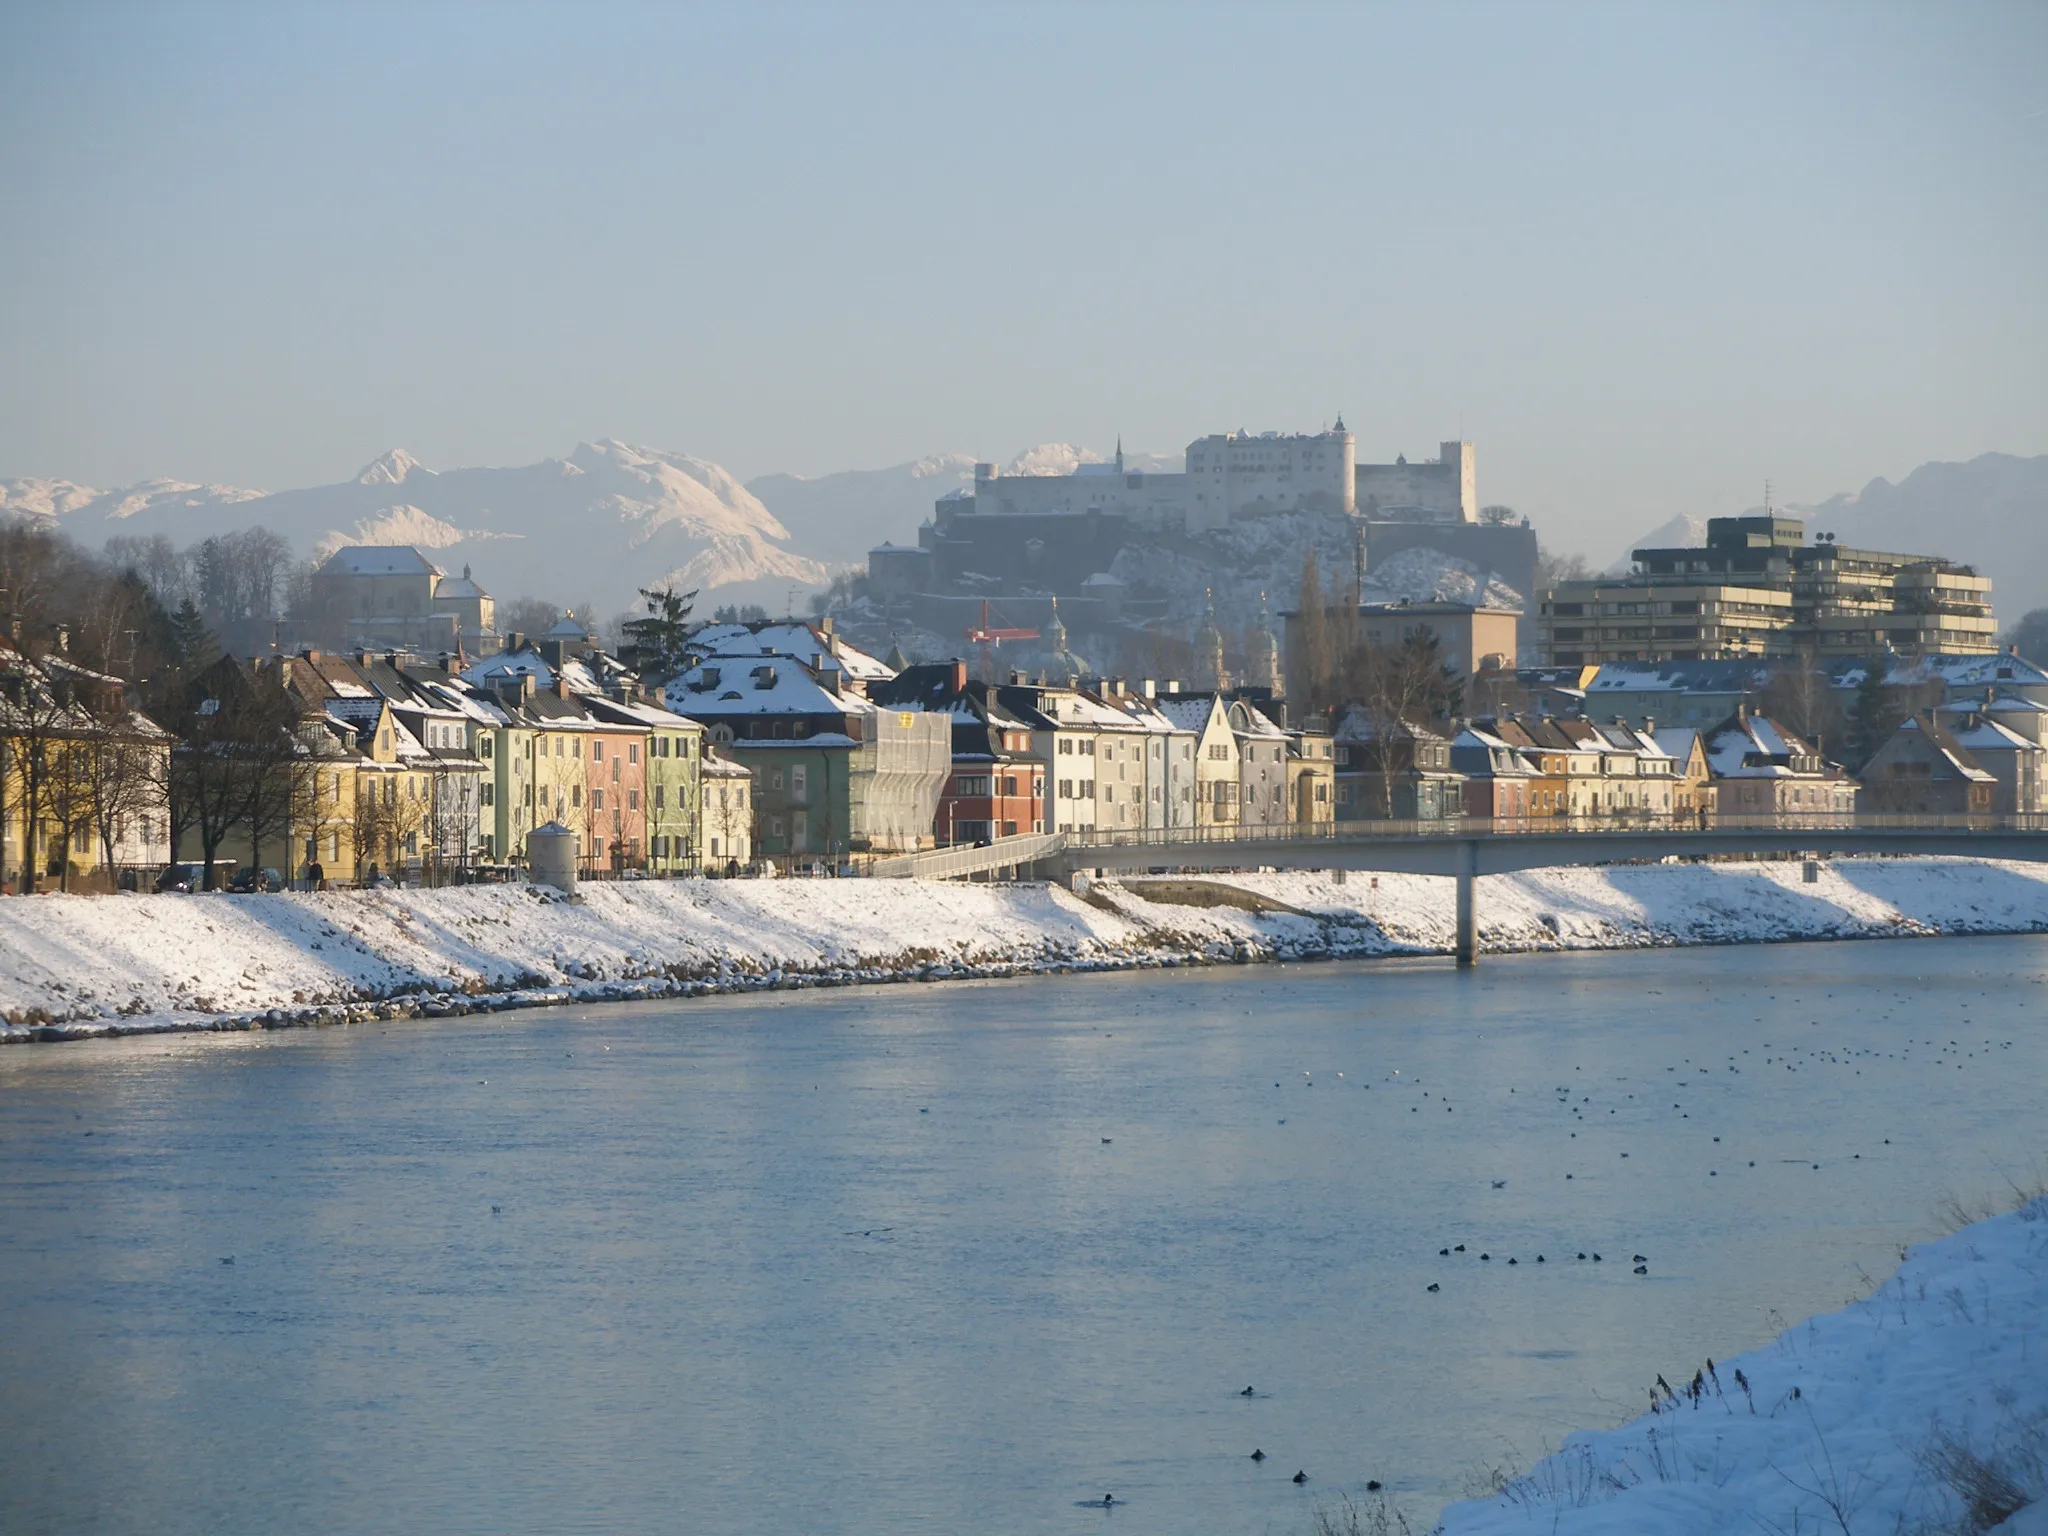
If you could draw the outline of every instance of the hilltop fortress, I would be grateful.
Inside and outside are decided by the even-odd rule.
[[[885,544],[869,553],[873,598],[904,618],[943,634],[959,632],[981,599],[1001,598],[1005,611],[1020,622],[1046,622],[1053,597],[1070,627],[1099,631],[1185,617],[1190,597],[1213,585],[1219,609],[1263,589],[1292,596],[1306,540],[1331,547],[1324,574],[1333,584],[1405,550],[1430,550],[1495,578],[1526,599],[1534,580],[1535,535],[1526,525],[1481,520],[1473,443],[1443,441],[1435,461],[1360,464],[1354,435],[1340,417],[1332,427],[1315,433],[1233,432],[1206,435],[1188,444],[1181,472],[1155,472],[1127,466],[1121,444],[1114,459],[1063,475],[1005,475],[992,463],[976,464],[974,483],[938,498],[913,547]],[[1288,546],[1291,569],[1280,568],[1278,543]]]
[[[1332,429],[1312,434],[1230,432],[1209,435],[1188,444],[1182,473],[1127,470],[1120,445],[1113,462],[1084,465],[1067,476],[1002,476],[994,463],[976,464],[974,490],[959,489],[937,503],[939,515],[1008,516],[1102,514],[1127,518],[1133,528],[1195,534],[1217,530],[1240,518],[1294,512],[1359,514],[1383,520],[1470,524],[1477,522],[1476,449],[1467,442],[1444,442],[1435,463],[1364,465],[1356,463],[1356,439],[1339,418]]]

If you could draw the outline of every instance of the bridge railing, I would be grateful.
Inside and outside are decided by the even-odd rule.
[[[2000,835],[2019,832],[2048,833],[2048,814],[2001,815],[1813,812],[1742,815],[1712,815],[1702,819],[1623,813],[1594,816],[1537,816],[1513,818],[1461,818],[1258,824],[1229,824],[1193,827],[1069,830],[1062,835],[1069,854],[1091,848],[1217,844],[1300,843],[1608,835],[1637,837],[1664,834],[1741,836],[1761,833],[1810,832],[1818,834],[1906,832]]]

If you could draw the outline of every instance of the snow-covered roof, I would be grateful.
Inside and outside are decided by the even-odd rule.
[[[2008,751],[2015,750],[2031,752],[2041,750],[2035,743],[1993,719],[1984,718],[1972,725],[1949,726],[1950,735],[1967,751]]]
[[[322,567],[323,572],[353,576],[438,575],[440,571],[416,548],[409,545],[352,545],[339,548]]]
[[[1689,691],[1694,692],[1739,693],[1761,685],[1769,671],[1769,664],[1750,660],[1718,660],[1603,663],[1585,692],[1592,694]]]
[[[1995,783],[1995,776],[1974,761],[1956,735],[1929,717],[1913,716],[1901,722],[1899,734],[1912,733],[1925,736],[1936,755],[1956,777],[1973,782]]]
[[[787,656],[716,656],[672,679],[664,691],[665,704],[676,713],[697,720],[776,715],[856,715],[876,712],[877,706],[857,694],[827,690],[807,666]],[[891,708],[918,709],[916,704],[902,704]]]
[[[1214,696],[1184,696],[1170,695],[1154,701],[1160,712],[1180,730],[1201,734],[1207,729],[1212,716],[1218,710]]]
[[[865,683],[887,680],[895,674],[885,663],[846,641],[843,636],[831,635],[807,623],[788,621],[756,625],[728,624],[707,626],[691,636],[691,643],[701,654],[720,656],[786,656],[812,666],[821,655],[834,658],[847,676]]]
[[[461,675],[474,684],[487,686],[500,679],[533,676],[537,688],[552,688],[555,673],[534,649],[523,649],[518,651],[498,653],[475,662]]]
[[[1817,757],[1810,745],[1765,717],[1742,712],[1702,737],[1711,774],[1720,778],[1815,777],[1814,772],[1798,773],[1791,764],[1794,757]]]
[[[1660,727],[1653,733],[1645,733],[1677,764],[1682,764],[1688,760],[1700,733],[1696,729],[1688,727]]]
[[[450,598],[473,599],[489,596],[471,577],[467,566],[461,577],[443,577],[437,582],[434,594],[437,599]]]
[[[1246,700],[1236,700],[1229,706],[1228,715],[1234,735],[1264,739],[1284,739],[1286,734],[1254,705]]]

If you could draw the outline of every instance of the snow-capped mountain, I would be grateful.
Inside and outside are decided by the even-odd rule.
[[[775,473],[749,481],[746,487],[782,520],[800,546],[826,560],[864,563],[868,550],[888,540],[900,545],[915,543],[918,526],[931,515],[933,502],[953,490],[972,486],[975,455],[942,453],[881,469],[848,471],[814,477]],[[1066,475],[1082,464],[1105,462],[1107,455],[1071,444],[1048,443],[1024,450],[1002,467],[1003,475]],[[1153,473],[1183,469],[1183,456],[1126,453],[1126,468]]]
[[[790,548],[790,533],[757,498],[715,462],[608,440],[580,444],[568,457],[515,468],[474,468],[435,472],[395,449],[344,483],[276,492],[156,480],[109,492],[55,480],[0,481],[0,510],[49,517],[89,547],[116,535],[164,534],[182,546],[212,534],[263,525],[285,537],[307,556],[323,557],[344,544],[409,543],[429,551],[444,568],[469,563],[482,583],[502,599],[530,593],[569,603],[597,603],[600,616],[630,606],[638,589],[672,581],[721,602],[758,601],[786,607],[788,588],[821,586],[830,575],[822,563]]]
[[[1608,575],[1626,574],[1633,569],[1633,550],[1647,548],[1697,548],[1705,543],[1707,519],[1689,514],[1679,514],[1636,538],[1601,574]]]

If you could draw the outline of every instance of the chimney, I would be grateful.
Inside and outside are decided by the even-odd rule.
[[[557,673],[554,685],[554,692],[559,699],[566,701],[570,698],[570,690],[565,675]]]
[[[955,659],[951,665],[951,692],[956,697],[965,693],[968,681],[968,669],[965,660]]]
[[[1656,729],[1656,721],[1654,716],[1645,716],[1643,727],[1643,734],[1654,737]]]
[[[1143,680],[1142,685],[1143,696],[1148,699],[1156,698],[1156,685],[1155,680],[1148,678]]]

